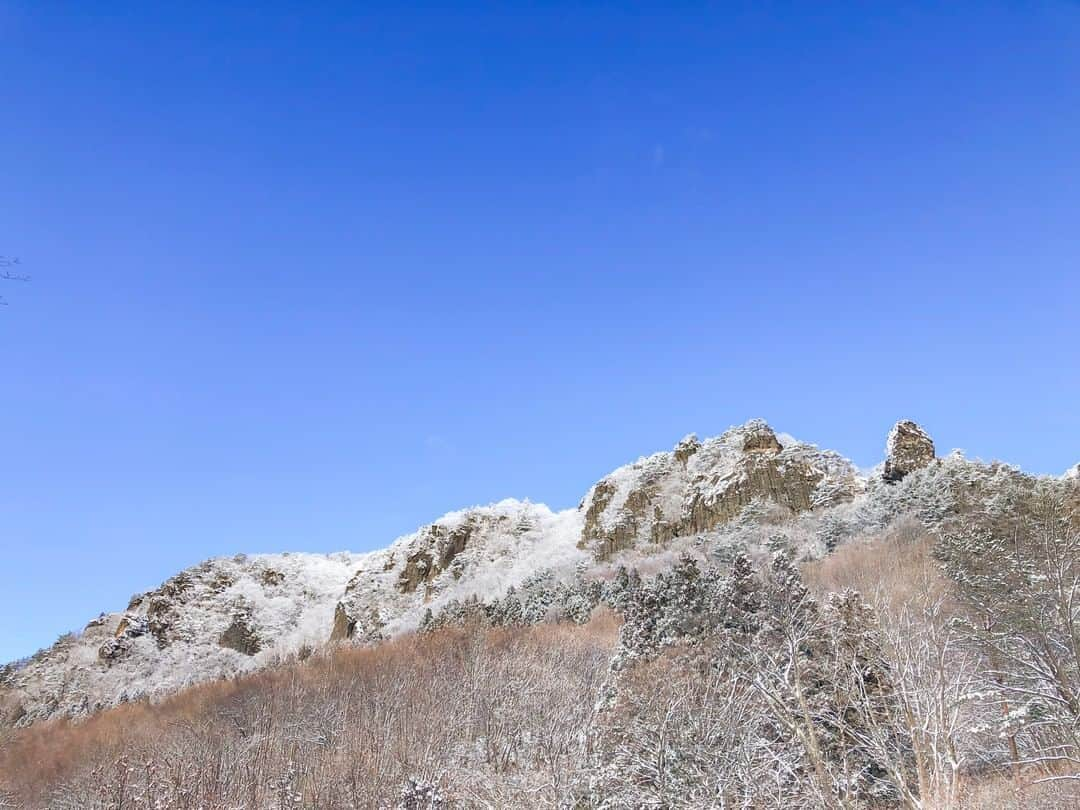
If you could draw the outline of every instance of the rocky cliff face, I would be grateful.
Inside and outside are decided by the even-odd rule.
[[[388,549],[372,553],[357,569],[340,596],[331,630],[331,640],[372,641],[416,626],[426,608],[437,608],[450,599],[499,594],[541,569],[549,568],[569,573],[589,558],[575,545],[582,527],[577,509],[554,512],[544,505],[509,499],[493,505],[454,512],[394,542]]]
[[[261,555],[210,560],[176,575],[155,590],[134,596],[125,610],[102,615],[90,621],[81,632],[67,636],[20,665],[8,667],[0,682],[17,720],[24,723],[57,715],[79,716],[138,696],[163,694],[192,683],[255,669],[306,646],[324,643],[339,596],[365,555],[343,553],[331,555],[299,554]]]
[[[889,482],[897,482],[907,475],[932,463],[935,458],[935,448],[933,442],[921,426],[910,420],[901,420],[895,424],[889,434],[886,445],[886,458],[883,470],[883,478]]]
[[[734,530],[737,542],[768,548],[774,542],[792,543],[801,557],[817,555],[867,527],[883,525],[895,515],[916,513],[931,527],[944,516],[1008,504],[1001,494],[1031,479],[1008,467],[976,464],[954,456],[935,462],[933,442],[916,423],[901,422],[891,431],[883,474],[865,478],[841,455],[779,435],[757,419],[703,441],[689,435],[670,451],[657,453],[617,469],[594,484],[576,508],[555,512],[541,504],[512,500],[451,513],[377,551],[364,554],[281,554],[211,560],[174,576],[157,589],[134,597],[126,610],[101,616],[26,662],[0,669],[0,711],[12,706],[6,721],[27,722],[58,715],[79,715],[143,695],[159,695],[191,683],[255,669],[296,651],[331,641],[369,642],[415,628],[426,611],[474,596],[486,601],[539,576],[550,582],[580,581],[614,565],[697,543],[721,555]],[[759,520],[767,509],[771,523],[748,534],[738,527]],[[1078,490],[1080,479],[1055,479]]]
[[[582,503],[583,529],[580,544],[602,560],[622,550],[647,544],[662,546],[674,538],[707,532],[733,519],[749,504],[757,499],[775,504],[794,514],[852,499],[862,486],[854,465],[837,454],[795,441],[784,447],[770,426],[758,419],[701,443],[694,435],[686,437],[670,452],[657,453],[613,472],[594,485]]]
[[[662,550],[671,540],[708,531],[735,517],[750,502],[763,499],[795,513],[851,499],[861,486],[854,466],[839,455],[794,441],[786,449],[766,422],[755,420],[704,442],[687,436],[670,452],[658,453],[612,472],[593,487],[577,508],[553,514],[546,506],[514,501],[452,513],[370,557],[351,580],[337,609],[331,638],[371,640],[414,624],[426,607],[436,608],[450,598],[494,596],[543,568],[567,575],[583,564],[606,560],[627,549]]]

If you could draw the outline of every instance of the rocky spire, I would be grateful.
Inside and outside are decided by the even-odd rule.
[[[910,473],[929,465],[935,459],[935,449],[933,441],[921,426],[910,420],[901,420],[894,425],[889,434],[886,446],[886,457],[883,473],[884,481],[897,482]]]

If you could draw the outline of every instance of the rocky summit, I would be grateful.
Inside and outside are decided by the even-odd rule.
[[[542,504],[512,499],[450,513],[379,550],[362,554],[274,554],[213,559],[178,574],[153,591],[137,594],[124,609],[100,615],[30,658],[0,668],[0,723],[22,725],[54,716],[80,716],[142,696],[160,696],[192,683],[250,671],[329,643],[370,643],[405,632],[468,604],[488,604],[508,593],[533,594],[532,614],[584,617],[596,602],[597,587],[620,565],[664,568],[680,552],[690,548],[724,562],[736,549],[759,553],[785,547],[801,560],[816,558],[872,529],[908,514],[934,528],[964,510],[993,510],[1008,502],[1008,493],[1037,481],[1006,465],[972,462],[955,453],[938,460],[930,436],[913,421],[898,421],[889,434],[884,463],[865,476],[842,455],[777,433],[762,420],[753,420],[713,438],[684,437],[672,449],[643,457],[600,478],[576,507],[555,512]],[[1080,478],[1054,478],[1055,485],[1080,490]]]
[[[935,446],[929,435],[915,422],[908,420],[901,420],[894,425],[888,436],[886,447],[886,458],[883,470],[883,476],[886,481],[895,482],[914,471],[928,466],[935,459]]]
[[[771,427],[759,419],[702,442],[692,435],[683,439],[672,451],[657,453],[614,471],[593,486],[578,509],[584,513],[580,545],[602,560],[626,549],[642,546],[662,547],[674,538],[705,533],[733,519],[749,504],[758,499],[777,505],[793,514],[852,499],[861,487],[857,471],[848,460],[835,453],[793,441],[784,447]]]

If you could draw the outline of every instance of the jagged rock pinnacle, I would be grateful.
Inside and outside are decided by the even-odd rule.
[[[935,457],[935,449],[933,441],[921,426],[910,420],[901,420],[894,425],[889,434],[886,446],[886,457],[883,473],[884,480],[888,482],[897,482],[907,475],[932,463]]]

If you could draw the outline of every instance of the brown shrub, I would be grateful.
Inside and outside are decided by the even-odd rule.
[[[803,569],[805,583],[818,593],[839,592],[849,588],[858,591],[866,599],[890,607],[909,602],[914,596],[930,596],[946,593],[948,586],[932,557],[934,537],[925,530],[919,522],[912,519],[898,521],[882,534],[871,539],[857,540],[842,546],[823,559],[807,563]]]
[[[424,636],[407,636],[368,648],[341,648],[240,678],[195,686],[157,704],[141,701],[103,712],[82,722],[54,721],[12,733],[0,743],[0,797],[6,791],[20,808],[155,806],[171,808],[279,807],[382,807],[392,803],[407,777],[440,784],[449,793],[482,806],[557,806],[579,764],[582,733],[591,715],[593,700],[605,671],[619,621],[608,611],[600,611],[585,627],[555,624],[488,631],[456,628]]]

